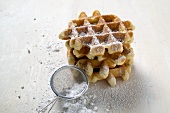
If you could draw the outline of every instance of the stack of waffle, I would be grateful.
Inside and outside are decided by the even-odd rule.
[[[132,30],[134,30],[134,27],[130,21],[121,21],[120,18],[114,15],[101,15],[99,11],[95,10],[97,11],[94,11],[92,16],[88,17],[85,12],[81,12],[78,19],[73,20],[69,22],[68,27],[69,28],[60,33],[59,38],[63,40],[68,40],[66,41],[67,53],[68,61],[70,65],[75,65],[84,70],[88,76],[90,82],[97,82],[95,81],[106,79],[111,86],[114,86],[116,83],[116,77],[122,77],[124,81],[125,80],[128,80],[130,72],[131,72],[131,66],[133,62],[133,60],[134,54],[130,44],[132,43],[133,39],[133,34]]]

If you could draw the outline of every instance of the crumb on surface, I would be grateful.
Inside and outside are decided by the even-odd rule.
[[[36,18],[33,19],[36,20]]]
[[[30,50],[28,48],[28,52],[30,55]]]
[[[24,86],[22,86],[21,89],[24,89]]]
[[[54,52],[59,52],[61,50],[57,49],[55,50],[52,51]]]
[[[22,96],[18,96],[19,100],[21,97]]]

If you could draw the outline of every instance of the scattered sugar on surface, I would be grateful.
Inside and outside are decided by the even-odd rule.
[[[36,107],[36,110],[37,112],[41,110],[53,100],[54,99],[50,97],[47,97],[43,98],[41,102],[38,107],[37,109]],[[41,113],[45,113],[48,109],[48,107],[41,112]]]
[[[100,81],[100,83],[95,86],[95,84],[91,87],[89,87],[89,91],[87,92],[92,92],[95,94],[97,94],[97,98],[98,98],[96,102],[100,111],[101,111],[100,107],[101,108],[105,108],[103,110],[109,109],[109,112],[119,112],[120,110],[123,112],[134,109],[135,111],[138,107],[143,106],[144,106],[147,101],[152,100],[152,102],[154,98],[154,94],[153,94],[151,89],[150,86],[152,82],[147,78],[146,79],[143,75],[139,75],[140,73],[141,72],[136,73],[137,68],[134,72],[134,68],[132,68],[132,71],[130,79],[127,81],[123,81],[123,82],[119,79],[117,79],[117,83],[115,87],[111,88],[107,86],[108,85],[103,82],[105,81]],[[103,113],[105,112],[103,111],[102,111]],[[98,112],[100,113],[102,112]]]
[[[82,95],[81,97],[73,100],[64,100],[64,104],[63,104],[61,112],[62,110],[63,112],[64,113],[96,113],[98,109],[98,108],[95,103],[94,100],[97,97],[94,95]],[[71,88],[66,90],[67,93],[66,96],[71,97],[73,97],[83,91],[87,86],[86,82],[83,82],[79,84],[77,83],[75,83]]]
[[[47,51],[54,52],[59,52],[62,48],[62,42],[56,42],[50,41],[52,42],[48,42],[46,45]]]
[[[94,95],[84,95],[79,98],[74,100],[65,100],[64,105],[63,104],[62,109],[63,113],[97,113],[98,109],[98,106],[97,108],[95,101],[94,103],[94,98],[96,98],[96,96]]]
[[[74,84],[71,88],[67,89],[66,90],[66,96],[69,97],[73,97],[78,95],[84,90],[87,88],[87,84],[88,83],[84,82],[79,83],[81,84],[75,83]]]

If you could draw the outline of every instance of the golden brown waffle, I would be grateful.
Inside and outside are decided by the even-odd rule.
[[[78,19],[70,21],[67,29],[60,33],[59,38],[63,40],[67,40],[66,42],[66,46],[68,50],[67,55],[69,64],[74,65],[76,65],[81,68],[85,70],[86,74],[89,76],[89,80],[92,82],[96,82],[98,80],[106,79],[110,85],[115,85],[116,81],[115,77],[119,77],[120,76],[125,80],[127,80],[130,72],[130,65],[132,64],[132,60],[134,55],[133,50],[130,45],[133,40],[133,34],[132,29],[133,31],[134,27],[130,21],[121,21],[120,18],[114,15],[101,15],[99,11],[95,10],[97,11],[94,11],[92,16],[88,17],[87,16],[85,12],[83,12],[80,14]],[[96,70],[98,71],[93,71]]]
[[[127,80],[129,77],[130,72],[131,68],[130,65],[132,64],[132,60],[134,56],[133,50],[131,47],[128,51],[126,50],[120,54],[111,55],[105,57],[107,58],[101,61],[100,61],[97,59],[93,59],[83,58],[77,59],[74,56],[75,60],[71,60],[76,62],[72,63],[79,67],[85,70],[86,74],[88,75],[90,83],[91,82],[96,82],[97,80],[101,80],[106,79],[109,83],[109,84],[113,85],[117,82],[114,80],[115,81],[111,80],[116,77],[121,77],[125,80]]]

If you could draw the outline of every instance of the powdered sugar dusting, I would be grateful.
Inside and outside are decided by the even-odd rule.
[[[73,38],[78,37],[78,33],[75,27],[73,27],[72,30],[72,36],[71,37]]]
[[[77,28],[77,26],[76,28],[73,22],[68,23],[70,24],[69,25],[72,30],[71,34],[70,35],[70,36],[72,39],[78,37],[88,36],[92,36],[92,40],[91,41],[88,45],[91,47],[94,45],[99,45],[100,43],[98,37],[97,39],[97,35],[101,35],[101,36],[107,33],[108,34],[109,32],[108,41],[105,43],[101,42],[103,46],[104,45],[110,44],[114,42],[115,43],[119,43],[119,39],[118,41],[112,34],[113,33],[111,29],[108,27],[107,22],[104,22],[106,21],[102,18],[101,17],[98,23],[99,24],[104,24],[103,30],[101,31],[94,31],[96,30],[92,28],[93,24],[92,26],[91,23],[86,19],[85,18],[83,26],[86,27],[87,27],[87,31],[86,32],[88,33],[82,32],[78,33]],[[116,32],[118,32],[117,30]]]
[[[82,32],[78,35],[81,36],[86,36],[86,33],[84,32]]]
[[[88,26],[88,35],[90,35],[94,36],[95,33],[91,26]]]
[[[59,52],[61,50],[62,46],[62,42],[57,42],[51,41],[46,44],[47,51],[54,52]]]
[[[66,100],[64,101],[64,105],[62,107],[63,112],[66,113],[97,113],[98,109],[98,107],[97,107],[95,102],[94,101],[94,100],[96,97],[94,94],[92,95],[84,95],[79,98],[75,100]]]
[[[74,85],[70,88],[65,90],[66,92],[66,96],[69,97],[74,97],[80,94],[81,94],[82,90],[83,91],[88,87],[86,82],[81,82],[80,84],[76,83],[74,83]]]
[[[92,41],[91,45],[92,43],[92,45],[96,45],[100,44],[99,41],[96,36],[93,36]]]
[[[75,38],[78,37],[78,33],[75,26],[73,22],[68,23],[70,24],[70,27],[72,31],[71,34],[72,32],[71,37],[73,39]]]

